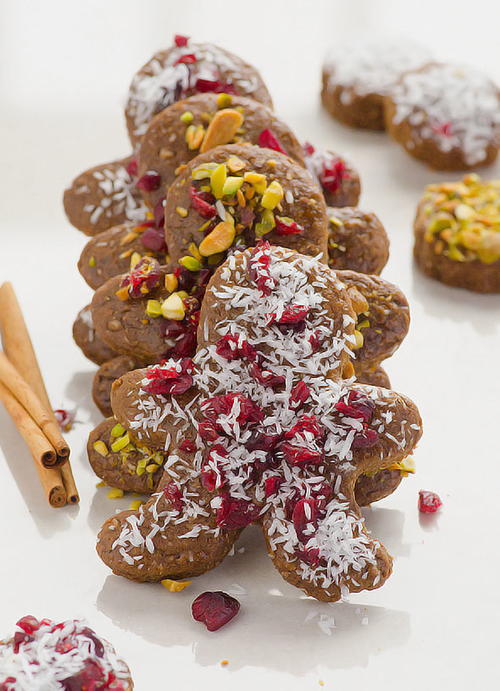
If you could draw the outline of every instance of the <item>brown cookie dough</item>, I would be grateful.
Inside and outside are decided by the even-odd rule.
[[[165,197],[169,187],[186,164],[196,156],[217,146],[235,143],[247,143],[281,150],[302,165],[304,164],[302,148],[292,131],[284,122],[278,119],[268,107],[250,98],[228,94],[205,93],[196,95],[167,107],[152,119],[142,139],[138,152],[139,184],[143,189],[144,198],[152,209],[160,199]]]
[[[500,142],[500,90],[487,76],[473,68],[453,64],[429,63],[422,68],[405,73],[386,98],[385,118],[388,132],[409,154],[437,170],[465,170],[489,164],[496,159]]]
[[[404,71],[420,67],[429,60],[429,52],[418,44],[408,41],[383,39],[369,41],[351,41],[347,44],[338,42],[324,63],[322,76],[323,84],[321,96],[323,104],[333,117],[345,124],[354,127],[376,130],[385,129],[384,114],[384,99]]]
[[[328,246],[330,267],[336,269],[347,269],[366,274],[379,274],[387,263],[389,256],[389,240],[384,227],[376,215],[370,212],[364,212],[357,208],[345,207],[343,208],[328,208],[329,232]]]
[[[110,398],[111,394],[111,389],[113,382],[127,372],[135,369],[145,364],[128,355],[117,355],[117,356],[101,365],[95,375],[93,380],[92,393],[93,400],[97,407],[104,416],[108,417],[112,415],[111,402]]]
[[[166,263],[166,247],[163,231],[157,230],[153,221],[148,221],[139,225],[129,222],[114,227],[100,233],[86,244],[83,250],[78,263],[78,269],[89,286],[95,290],[105,283],[109,278],[125,273],[135,266],[144,256],[154,257],[162,264]]]
[[[361,185],[359,175],[355,168],[344,158],[333,152],[315,148],[312,144],[306,142],[303,146],[305,164],[310,173],[320,186],[328,206],[337,207],[352,207],[357,206],[361,191]]]
[[[259,238],[263,238],[273,244],[286,246],[308,255],[327,257],[327,224],[326,209],[323,197],[306,170],[287,157],[275,151],[248,145],[230,145],[219,147],[197,157],[190,162],[169,189],[165,211],[166,240],[172,262],[176,262],[193,253],[199,267],[215,266],[222,262],[230,249],[254,246]]]
[[[214,92],[218,93],[225,92],[250,97],[272,108],[272,101],[269,93],[257,70],[237,56],[212,44],[191,42],[186,37],[176,36],[172,47],[157,52],[135,75],[130,86],[125,112],[127,127],[132,144],[136,146],[139,142],[153,116],[177,101],[198,93]]]
[[[73,324],[73,338],[75,342],[87,358],[96,364],[99,365],[113,358],[117,353],[111,348],[97,335],[92,318],[91,307],[89,304],[79,312],[76,319]]]
[[[414,255],[418,266],[427,275],[449,285],[460,287],[479,293],[500,293],[500,180],[482,181],[476,174],[468,174],[461,181],[429,185],[418,206],[414,227],[415,236]]]
[[[93,236],[112,227],[128,221],[139,223],[145,221],[147,209],[143,201],[140,190],[135,187],[137,167],[134,160],[130,157],[120,160],[98,165],[85,171],[76,177],[69,188],[65,190],[63,198],[64,207],[67,217],[71,224],[87,235]]]
[[[99,424],[90,434],[87,446],[88,458],[95,473],[109,486],[127,491],[149,494],[156,490],[161,475],[165,457],[161,452],[147,447],[134,438],[114,418],[110,417]]]
[[[396,490],[402,481],[403,475],[398,469],[384,469],[374,474],[366,474],[359,477],[356,486],[356,500],[359,506],[367,506],[388,496]]]
[[[372,369],[360,368],[356,372],[357,364],[355,361],[354,365],[358,381],[362,383],[383,388],[391,388],[390,380],[387,374],[383,368],[379,366]]]

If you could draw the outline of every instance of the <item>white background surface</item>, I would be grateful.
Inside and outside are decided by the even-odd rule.
[[[77,407],[80,423],[69,436],[74,470],[82,498],[80,506],[57,510],[46,507],[30,457],[4,411],[0,410],[1,531],[0,536],[0,637],[11,632],[17,619],[27,613],[56,619],[84,616],[99,633],[109,638],[131,666],[138,691],[190,689],[316,689],[323,680],[325,689],[426,690],[499,688],[498,634],[500,621],[498,522],[500,296],[479,296],[442,286],[416,273],[411,262],[411,225],[415,206],[424,184],[446,178],[422,167],[381,134],[352,131],[332,122],[319,105],[319,69],[327,45],[340,38],[384,32],[417,38],[433,47],[439,57],[465,61],[487,69],[500,82],[499,13],[497,2],[278,1],[255,0],[246,4],[218,1],[0,2],[1,208],[0,278],[15,282],[55,407]],[[61,191],[80,170],[129,152],[121,108],[131,75],[156,49],[168,45],[174,32],[222,44],[260,67],[280,113],[301,137],[350,155],[362,175],[362,207],[375,210],[389,230],[392,255],[383,276],[399,284],[410,299],[413,321],[409,337],[387,367],[394,387],[415,399],[425,421],[425,434],[416,454],[418,475],[405,481],[397,493],[367,512],[369,525],[395,557],[395,572],[384,588],[332,606],[304,599],[274,573],[257,530],[246,531],[240,545],[247,548],[180,594],[171,594],[159,585],[137,585],[111,575],[94,553],[95,534],[105,518],[131,500],[110,501],[96,483],[83,451],[86,435],[100,419],[88,395],[94,370],[70,339],[75,313],[90,299],[90,291],[77,272],[76,261],[86,239],[63,218]],[[190,619],[190,603],[202,590],[235,588],[234,583],[246,590],[238,619],[214,635]],[[445,503],[441,513],[425,521],[415,508],[419,488],[437,490]],[[336,626],[328,637],[317,624],[321,616],[335,617]],[[483,175],[499,176],[498,164]]]

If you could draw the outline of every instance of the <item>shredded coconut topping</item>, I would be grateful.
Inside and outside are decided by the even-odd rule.
[[[142,200],[135,194],[135,182],[124,166],[120,165],[113,169],[105,168],[93,172],[93,177],[97,180],[101,195],[96,204],[88,204],[83,208],[90,216],[90,222],[95,225],[102,216],[112,218],[124,213],[126,220],[139,223],[144,220],[148,209]]]

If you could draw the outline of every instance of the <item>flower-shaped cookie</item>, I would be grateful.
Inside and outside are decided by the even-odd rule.
[[[343,592],[377,588],[391,575],[391,559],[382,545],[368,535],[353,494],[359,475],[378,471],[404,459],[414,448],[421,434],[419,413],[411,401],[391,391],[365,386],[343,379],[355,340],[355,315],[344,284],[317,260],[265,244],[231,256],[211,280],[202,309],[198,334],[199,347],[193,359],[174,360],[126,375],[113,388],[113,406],[116,418],[142,442],[168,452],[158,493],[136,512],[127,511],[108,520],[99,534],[98,553],[114,572],[140,582],[197,575],[214,567],[226,556],[242,529],[251,522],[261,522],[272,561],[285,579],[320,600],[336,601]]]

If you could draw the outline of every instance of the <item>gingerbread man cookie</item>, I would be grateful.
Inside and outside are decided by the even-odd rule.
[[[420,436],[421,421],[416,407],[407,399],[391,391],[360,385],[341,378],[350,361],[356,319],[343,282],[316,260],[268,244],[233,255],[212,279],[202,308],[198,351],[193,359],[171,360],[158,366],[128,374],[113,387],[113,408],[119,421],[147,445],[155,435],[168,455],[158,493],[136,512],[126,511],[106,521],[99,535],[98,553],[116,573],[141,582],[198,575],[221,563],[243,528],[253,521],[262,525],[272,562],[287,581],[319,600],[336,601],[343,592],[379,588],[391,574],[392,560],[380,543],[369,536],[354,498],[355,481],[363,473],[382,470],[403,459],[412,451]]]

